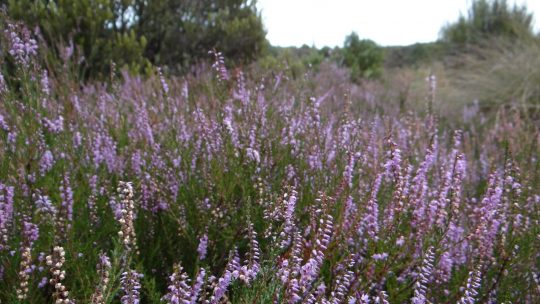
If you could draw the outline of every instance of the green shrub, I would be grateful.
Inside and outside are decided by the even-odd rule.
[[[526,6],[516,6],[510,7],[505,0],[495,0],[491,1],[485,0],[474,0],[466,16],[461,15],[456,23],[450,24],[443,28],[441,32],[443,41],[458,44],[474,44],[486,38],[497,36],[516,38],[531,38],[534,36],[532,27],[533,15],[527,11]]]
[[[342,53],[342,63],[351,69],[351,78],[353,81],[357,81],[363,78],[375,78],[380,76],[381,74],[384,58],[383,49],[377,45],[374,41],[367,39],[360,40],[357,34],[354,32],[346,37]]]
[[[7,6],[9,16],[16,20],[21,20],[31,28],[39,27],[43,37],[49,46],[58,46],[50,50],[58,57],[63,51],[60,46],[67,45],[73,42],[83,59],[80,69],[85,78],[99,76],[107,76],[110,72],[110,65],[112,61],[119,67],[127,67],[135,71],[146,64],[146,59],[142,56],[146,45],[144,37],[137,36],[135,32],[129,28],[129,22],[122,17],[126,12],[126,7],[134,1],[121,1],[125,5],[119,8],[117,0],[80,0],[76,1],[62,0],[55,1],[33,0],[2,0]]]

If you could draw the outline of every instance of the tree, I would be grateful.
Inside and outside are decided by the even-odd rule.
[[[220,51],[230,60],[243,62],[252,60],[259,56],[266,44],[265,33],[261,18],[256,9],[254,1],[238,0],[158,0],[151,1],[136,0],[135,9],[137,17],[135,27],[139,35],[147,38],[148,44],[144,54],[154,63],[160,65],[167,65],[173,68],[182,68],[202,59],[208,58],[207,52],[214,48]]]
[[[139,70],[150,62],[160,66],[165,65],[178,71],[199,61],[208,59],[208,51],[214,48],[220,51],[229,59],[242,62],[254,59],[260,54],[266,44],[264,29],[254,1],[244,0],[75,0],[0,0],[0,6],[6,5],[9,18],[22,21],[32,28],[39,26],[47,44],[54,46],[74,44],[84,57],[83,74],[90,77],[109,74],[111,61],[117,65],[130,67],[132,71]],[[60,47],[54,50],[58,57],[62,51]]]
[[[128,10],[133,0],[79,0],[75,1],[67,0],[48,1],[42,0],[0,0],[7,7],[9,16],[16,20],[21,20],[31,28],[39,27],[43,37],[59,58],[63,51],[60,46],[67,46],[72,43],[80,52],[83,59],[80,71],[84,78],[106,75],[110,72],[110,65],[112,61],[119,67],[129,67],[134,71],[139,69],[147,63],[143,55],[146,44],[144,37],[138,35],[131,29]]]
[[[351,80],[356,81],[362,78],[375,78],[380,76],[384,57],[382,48],[377,45],[374,41],[367,39],[360,40],[358,34],[354,32],[346,37],[343,49],[343,55],[342,60],[343,64],[351,69]]]
[[[516,6],[510,7],[505,0],[473,0],[472,4],[467,16],[460,15],[458,21],[443,28],[441,32],[442,40],[446,42],[460,44],[474,44],[487,38],[494,37],[519,38],[530,38],[534,36],[532,24],[533,19],[533,15],[527,11],[526,6]]]

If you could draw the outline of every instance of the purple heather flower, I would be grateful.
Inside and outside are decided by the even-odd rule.
[[[140,304],[140,291],[141,286],[139,280],[142,276],[142,275],[133,270],[128,270],[122,274],[121,279],[122,290],[124,295],[121,298],[121,304]]]
[[[61,133],[64,129],[64,120],[63,116],[59,115],[57,119],[53,120],[50,120],[46,118],[43,118],[43,124],[48,131],[54,134]]]
[[[49,79],[47,70],[44,69],[42,72],[40,83],[42,88],[42,92],[46,95],[49,96],[51,93]]]
[[[39,228],[37,225],[27,221],[24,221],[23,226],[23,234],[27,240],[30,247],[32,247],[33,242],[37,240],[39,236]]]
[[[434,257],[433,247],[429,247],[426,253],[415,284],[414,291],[414,296],[411,302],[414,304],[424,304],[428,301],[426,297],[427,290],[427,286],[430,282],[433,269],[433,264],[435,256]]]
[[[388,257],[388,253],[387,253],[383,252],[385,253],[376,254],[372,255],[372,258],[377,261],[379,261],[386,260]]]
[[[30,37],[30,31],[25,28],[19,29],[13,24],[8,24],[8,27],[5,31],[8,37],[10,45],[9,54],[15,59],[17,63],[26,68],[28,67],[32,57],[37,56],[37,49],[38,49],[36,40]]]
[[[199,240],[199,244],[197,249],[199,260],[204,260],[207,254],[208,239],[208,235],[205,233]]]
[[[2,73],[0,71],[0,95],[7,92],[8,88],[7,87],[7,83],[6,85],[5,79]]]
[[[67,222],[71,222],[73,219],[73,192],[71,187],[70,182],[69,174],[65,173],[63,179],[62,184],[59,189],[61,198],[62,199],[61,206],[65,213]]]
[[[3,115],[1,113],[0,115],[0,129],[5,130],[3,131],[9,132],[10,129],[9,126],[5,120]]]
[[[214,50],[212,50],[208,53],[214,57],[214,62],[212,65],[212,67],[216,72],[218,79],[220,82],[224,81],[228,81],[230,78],[229,74],[225,66],[225,63],[224,58],[221,52],[218,52]]]
[[[158,69],[157,69],[159,77],[163,92],[166,94],[170,93],[169,92],[169,87],[166,81],[164,76],[163,75],[162,69],[158,67]]]
[[[54,165],[55,162],[54,159],[52,152],[50,150],[46,150],[41,158],[39,166],[40,166],[40,172],[41,176],[43,176],[50,170],[51,170]]]
[[[221,278],[218,279],[216,287],[214,289],[213,294],[211,298],[211,303],[214,304],[220,303],[221,298],[224,296],[228,289],[233,279],[232,275],[227,269]]]
[[[41,289],[45,287],[48,283],[48,277],[42,277],[37,286],[37,287]]]
[[[467,280],[467,284],[464,292],[463,295],[458,302],[460,304],[472,304],[476,303],[476,296],[478,295],[478,291],[481,286],[481,273],[477,268],[476,270],[469,272],[469,276]]]
[[[195,281],[191,289],[190,300],[189,304],[193,304],[197,303],[197,300],[205,282],[206,274],[205,268],[201,268],[198,273],[196,277]]]
[[[0,250],[3,250],[8,241],[9,237],[9,227],[13,219],[14,195],[14,187],[5,185],[0,182]]]

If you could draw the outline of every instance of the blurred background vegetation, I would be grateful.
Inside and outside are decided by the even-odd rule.
[[[96,79],[105,80],[113,73],[127,70],[133,73],[149,74],[157,72],[155,67],[161,67],[167,74],[184,75],[197,72],[197,67],[213,59],[207,52],[214,49],[223,53],[227,66],[253,69],[264,74],[282,71],[292,79],[303,79],[307,75],[318,75],[320,80],[329,82],[346,74],[350,93],[358,93],[355,99],[367,102],[371,97],[398,103],[401,110],[413,110],[424,106],[425,76],[435,74],[438,80],[438,100],[446,101],[437,105],[441,113],[461,116],[465,108],[474,107],[484,112],[503,107],[519,107],[535,116],[540,103],[540,38],[533,30],[534,16],[523,6],[510,5],[506,0],[473,0],[467,13],[441,29],[439,41],[431,43],[419,43],[407,46],[382,47],[354,32],[345,37],[343,46],[318,48],[306,45],[299,47],[276,47],[267,42],[265,29],[255,1],[242,0],[0,0],[5,20],[22,21],[50,47],[45,55],[51,65],[65,66],[68,61],[75,76],[82,80]]]

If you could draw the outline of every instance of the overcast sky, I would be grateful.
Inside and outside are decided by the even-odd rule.
[[[264,24],[267,31],[267,38],[273,46],[300,46],[304,44],[320,47],[325,46],[342,46],[345,37],[353,31],[357,32],[361,38],[369,38],[382,45],[408,45],[417,42],[429,42],[437,39],[442,26],[458,19],[460,12],[466,14],[472,0],[258,0],[257,6],[262,14]],[[540,20],[540,0],[509,0],[508,3],[526,4],[530,11]],[[536,21],[535,29],[538,33],[540,23]]]

